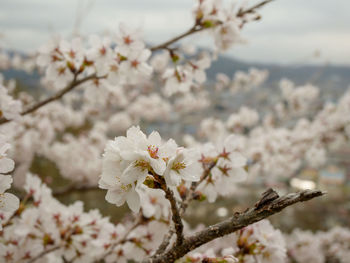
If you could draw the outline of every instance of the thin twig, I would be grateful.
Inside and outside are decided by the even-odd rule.
[[[200,181],[192,183],[190,188],[185,198],[181,204],[180,208],[179,213],[181,217],[183,216],[189,204],[193,199],[194,193],[197,187],[209,176],[212,169],[215,165],[217,163],[213,162],[209,165],[209,167],[204,170],[202,175]],[[170,243],[171,239],[176,232],[174,228],[170,228],[170,229],[163,239],[162,243],[159,246],[154,256],[158,255],[162,253],[166,250]]]
[[[113,244],[109,250],[103,257],[104,258],[112,253],[113,253],[114,248],[119,245],[128,242],[132,242],[132,240],[128,239],[129,234],[135,229],[143,223],[144,223],[144,219],[142,215],[143,214],[139,214],[137,219],[135,223],[130,227],[124,235],[122,239],[119,241]]]
[[[241,17],[249,13],[251,13],[255,12],[255,10],[260,8],[269,3],[273,1],[276,1],[274,0],[267,0],[263,1],[249,8],[244,10],[240,9],[238,13],[237,12],[237,17]]]
[[[206,28],[201,27],[197,25],[192,26],[190,29],[183,33],[163,43],[150,48],[150,49],[152,52],[157,50],[164,49],[168,49],[170,45],[188,36],[200,31],[204,30]]]
[[[34,263],[34,262],[47,254],[48,254],[60,248],[60,246],[56,245],[58,246],[55,246],[47,250],[42,251],[41,253],[28,261],[27,263]]]
[[[167,187],[164,177],[155,174],[154,176],[157,181],[159,182],[162,189],[165,193],[166,200],[167,198],[169,202],[170,202],[172,214],[172,219],[177,237],[176,243],[182,243],[183,239],[184,239],[183,232],[183,225],[179,209],[177,205],[176,199],[175,199],[173,191]]]
[[[203,31],[207,29],[209,29],[212,27],[204,27],[197,23],[195,25],[183,33],[161,44],[154,46],[149,49],[152,51],[154,51],[162,49],[169,49],[169,46],[182,39],[186,37],[194,34],[198,32]],[[237,14],[236,16],[238,17],[242,17],[247,14],[252,13],[257,9],[258,9],[271,2],[275,0],[265,0],[247,9],[240,9]]]
[[[29,114],[50,103],[61,98],[67,93],[74,89],[78,86],[90,80],[98,78],[105,78],[103,77],[97,77],[96,74],[93,74],[88,76],[78,80],[77,81],[76,77],[72,80],[70,84],[69,84],[63,89],[59,91],[55,94],[31,106],[27,109],[23,111],[22,111],[20,115],[23,116]],[[12,120],[8,120],[3,117],[1,118],[0,119],[0,125],[4,124],[11,121]]]

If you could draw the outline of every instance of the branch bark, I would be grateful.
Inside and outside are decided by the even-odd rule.
[[[242,213],[235,213],[231,218],[200,231],[187,238],[180,244],[175,244],[170,250],[159,256],[144,261],[144,263],[170,263],[184,256],[189,252],[215,239],[232,233],[254,223],[264,219],[283,210],[285,208],[299,202],[307,201],[324,194],[323,192],[316,190],[306,190],[296,193],[292,193],[275,199],[270,202],[265,203],[265,205],[261,207],[255,206]],[[260,199],[257,204],[261,203]]]
[[[169,46],[174,43],[188,36],[200,31],[204,30],[205,28],[195,25],[194,26],[185,32],[163,43],[156,46],[150,48],[150,49],[152,52],[157,50],[164,49],[169,49]]]
[[[175,199],[173,191],[167,187],[164,177],[156,175],[154,175],[155,179],[159,182],[162,189],[165,193],[166,200],[167,198],[169,202],[170,202],[172,214],[172,219],[177,237],[176,244],[178,244],[182,243],[184,238],[183,233],[183,225],[179,209],[177,205],[176,199]]]
[[[276,1],[274,0],[265,0],[247,9],[243,10],[242,9],[237,13],[237,17],[241,17],[246,14],[255,12],[255,10],[260,8],[269,3],[273,1]]]

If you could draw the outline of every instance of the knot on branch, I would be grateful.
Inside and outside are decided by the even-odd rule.
[[[263,208],[269,204],[270,204],[275,200],[279,198],[279,196],[277,192],[271,188],[267,189],[262,195],[262,197],[255,205],[255,210],[258,210]]]

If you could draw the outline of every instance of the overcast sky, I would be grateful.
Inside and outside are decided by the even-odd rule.
[[[78,11],[85,13],[79,27],[80,32],[84,34],[115,30],[121,21],[136,26],[140,26],[144,29],[146,42],[157,44],[174,35],[183,32],[192,24],[191,10],[194,0],[55,0],[0,0],[0,45],[24,51],[34,50],[43,43],[54,33],[69,37],[72,33],[78,17]],[[232,47],[226,54],[248,61],[287,63],[322,63],[326,61],[337,64],[350,64],[350,0],[277,0],[261,10],[263,18],[260,22],[250,24],[243,30],[242,35],[248,42],[244,45]],[[317,51],[321,51],[321,59],[316,59],[312,56]],[[204,41],[200,38],[196,41]]]

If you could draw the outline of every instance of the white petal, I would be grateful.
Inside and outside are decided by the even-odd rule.
[[[232,169],[228,171],[228,172],[230,176],[230,180],[236,182],[242,182],[246,180],[248,176],[247,172],[244,169],[240,168],[232,168]]]
[[[166,169],[166,164],[164,160],[160,159],[156,159],[150,158],[150,161],[149,159],[152,169],[153,167],[154,172],[158,174],[159,175],[163,175]]]
[[[10,193],[6,193],[2,196],[0,196],[0,211],[11,212],[13,212],[17,210],[19,206],[19,199],[14,195]]]
[[[12,176],[8,175],[6,175],[0,174],[0,194],[4,193],[6,190],[10,188],[13,181],[13,180]]]
[[[125,195],[124,195],[119,191],[108,190],[106,195],[105,198],[109,203],[116,204],[117,206],[121,206],[125,201]]]
[[[160,151],[161,157],[165,157],[169,158],[173,157],[176,153],[176,151],[178,147],[176,143],[173,139],[169,139],[165,144],[160,147]]]
[[[196,182],[200,180],[201,172],[200,167],[201,166],[194,163],[195,164],[190,165],[184,169],[180,170],[181,176],[185,181],[189,181]]]
[[[247,164],[247,160],[243,155],[238,152],[234,152],[230,153],[229,157],[231,161],[231,163],[230,161],[231,166],[236,167],[242,167],[246,165]]]
[[[159,146],[161,143],[161,138],[160,134],[156,131],[154,131],[149,135],[148,139],[151,146],[152,145]]]
[[[139,212],[140,206],[140,199],[139,195],[136,191],[132,191],[127,194],[127,200],[126,200],[129,207],[132,211],[136,213]]]
[[[0,158],[0,173],[6,173],[11,172],[14,168],[14,161],[8,158],[4,157],[2,158]]]
[[[124,171],[120,179],[123,184],[128,184],[133,183],[141,178],[142,178],[146,175],[145,174],[147,175],[148,171],[147,170],[143,170],[138,167],[137,166],[136,168],[134,163],[131,163]]]

